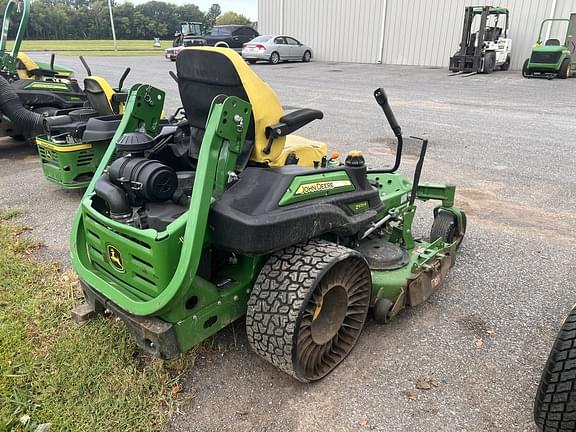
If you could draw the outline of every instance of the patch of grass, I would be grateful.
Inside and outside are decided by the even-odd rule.
[[[19,237],[25,228],[7,220],[14,216],[14,212],[0,212],[0,336],[0,431],[35,431],[40,424],[50,423],[52,431],[154,431],[163,430],[167,417],[174,407],[180,387],[178,376],[182,368],[193,359],[193,354],[175,362],[166,362],[139,354],[124,325],[113,318],[100,318],[79,326],[70,320],[70,310],[81,301],[77,280],[72,273],[63,273],[56,264],[35,261],[26,255],[32,243]]]
[[[114,51],[113,41],[109,40],[24,40],[20,49],[25,52],[30,51],[43,51],[63,55],[76,56],[80,55],[101,56],[137,56],[164,55],[164,49],[172,46],[172,41],[161,41],[161,48],[153,48],[153,41],[145,40],[121,40],[117,41],[117,46],[118,50]],[[8,42],[7,46],[11,48],[12,44]]]
[[[22,211],[18,209],[12,209],[14,210],[9,210],[2,212],[0,212],[0,221],[6,221],[16,217],[22,214]]]

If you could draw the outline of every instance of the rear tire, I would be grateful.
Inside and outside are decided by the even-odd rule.
[[[487,52],[484,57],[484,60],[483,73],[487,74],[491,74],[494,71],[496,63],[496,57],[494,52]]]
[[[558,75],[558,77],[562,79],[566,79],[570,76],[571,72],[571,61],[568,57],[562,62]]]
[[[307,50],[308,51],[305,51],[302,58],[302,62],[304,62],[306,63],[311,61],[311,56],[312,58],[311,52]]]
[[[543,432],[570,431],[576,430],[576,309],[573,309],[565,320],[555,341],[543,371],[534,404],[534,418],[537,425]]]
[[[508,71],[510,67],[510,63],[511,61],[510,56],[507,56],[506,61],[500,67],[502,71]]]
[[[530,75],[528,67],[529,63],[529,59],[526,59],[523,65],[522,70],[522,76],[525,78],[530,78]]]
[[[467,221],[466,215],[462,211],[462,221],[463,225],[462,234],[459,234],[460,229],[459,229],[456,217],[451,213],[447,211],[441,211],[435,216],[430,233],[430,242],[434,242],[441,237],[445,243],[452,243],[456,241],[457,243],[456,249],[459,249],[465,236]]]
[[[305,244],[300,244],[272,254],[262,269],[252,290],[248,304],[246,322],[248,340],[255,352],[266,360],[301,382],[315,381],[329,374],[353,349],[364,325],[370,304],[371,290],[371,275],[366,261],[358,252],[326,241],[313,240]]]
[[[278,52],[273,52],[270,57],[269,59],[269,63],[275,65],[280,63],[280,56]]]

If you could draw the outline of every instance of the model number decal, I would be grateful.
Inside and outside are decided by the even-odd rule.
[[[351,182],[348,180],[340,180],[336,181],[328,181],[318,182],[306,184],[299,186],[294,195],[303,195],[318,192],[332,190],[341,187],[351,186]]]

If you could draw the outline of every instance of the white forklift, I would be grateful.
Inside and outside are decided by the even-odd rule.
[[[495,70],[508,70],[510,66],[510,60],[512,41],[508,36],[509,26],[509,9],[492,6],[469,6],[465,8],[465,13],[462,37],[458,51],[450,59],[449,70],[455,74],[465,74],[472,75],[478,73],[490,74]]]

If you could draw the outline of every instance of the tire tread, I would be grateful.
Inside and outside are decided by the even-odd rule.
[[[534,404],[534,418],[537,425],[543,432],[570,431],[576,431],[576,333],[574,329],[576,324],[576,309],[573,309],[565,320],[555,341],[543,371]]]
[[[334,261],[343,259],[357,252],[330,242],[319,240],[313,240],[306,243],[302,243],[272,254],[262,269],[253,287],[248,303],[246,318],[246,329],[249,342],[253,350],[260,356],[286,373],[303,382],[308,381],[297,374],[293,360],[293,354],[297,321],[301,310],[305,307],[311,292],[326,269],[330,268]]]

